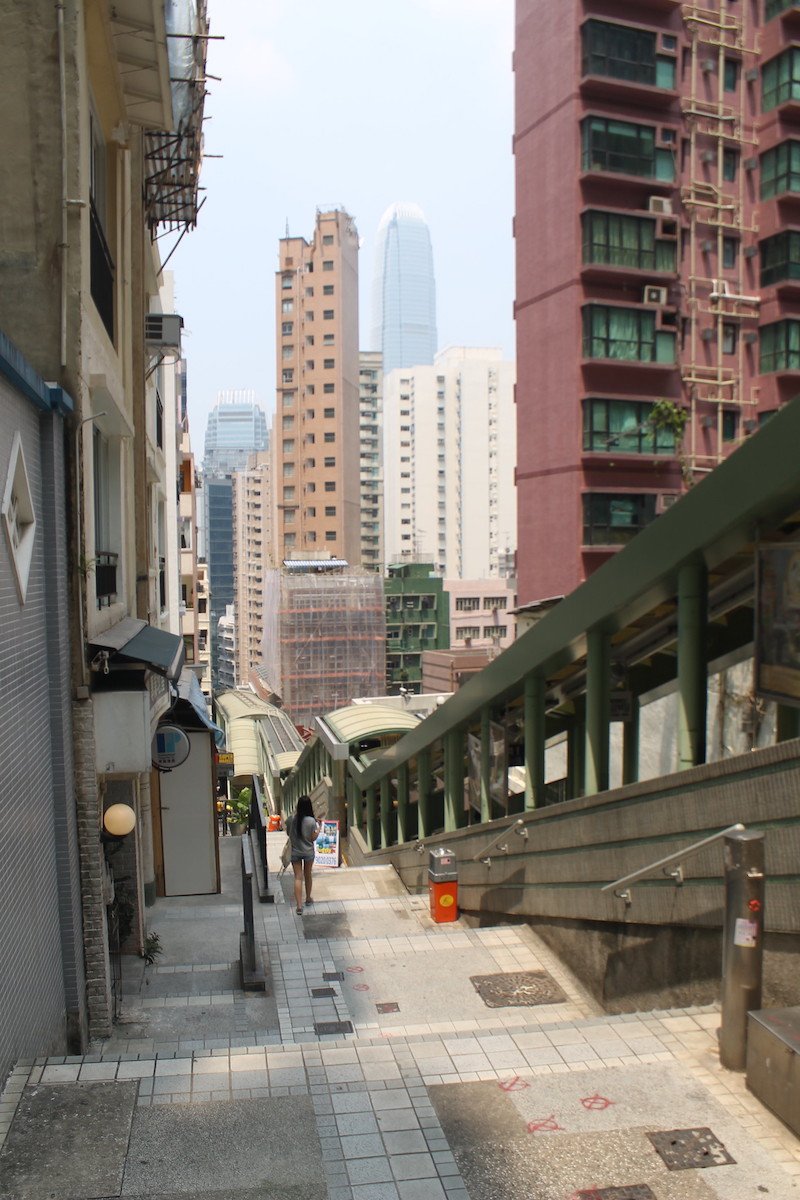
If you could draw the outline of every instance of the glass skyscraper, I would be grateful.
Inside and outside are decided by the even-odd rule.
[[[437,347],[435,284],[431,240],[423,212],[415,203],[394,203],[382,216],[377,233],[372,299],[371,349],[382,352],[384,375],[396,368],[432,364]]]
[[[268,449],[268,428],[265,413],[255,400],[255,393],[248,391],[219,392],[217,403],[209,415],[206,432],[203,469],[206,474],[225,474],[245,467],[250,454]]]

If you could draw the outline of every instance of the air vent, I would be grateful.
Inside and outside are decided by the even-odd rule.
[[[181,332],[183,325],[183,318],[177,314],[149,313],[145,317],[145,340],[148,346],[160,349],[172,349],[180,351],[181,345]]]
[[[643,297],[643,303],[653,305],[665,305],[667,302],[667,289],[663,287],[653,286],[648,286],[644,288]]]

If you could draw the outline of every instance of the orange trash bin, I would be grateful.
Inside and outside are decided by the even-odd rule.
[[[430,852],[428,873],[430,908],[431,918],[437,923],[445,923],[458,920],[458,885],[456,859],[453,851],[443,848],[438,848]]]

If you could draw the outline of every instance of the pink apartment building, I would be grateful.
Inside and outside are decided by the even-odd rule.
[[[694,486],[769,415],[796,394],[800,377],[800,8],[795,0],[708,0],[702,5],[662,0],[516,0],[515,111],[518,410],[517,452],[519,601],[523,604],[568,593],[690,486]]]

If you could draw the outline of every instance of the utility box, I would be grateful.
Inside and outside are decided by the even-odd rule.
[[[788,1126],[796,1136],[800,1136],[800,1007],[783,1009],[751,1011],[748,1015],[746,1082],[750,1091]]]
[[[437,923],[445,923],[455,921],[458,917],[458,879],[456,857],[452,850],[444,848],[436,848],[430,852],[428,875],[431,918]]]

